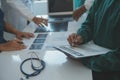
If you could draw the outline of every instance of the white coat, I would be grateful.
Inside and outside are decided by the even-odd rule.
[[[20,30],[23,30],[24,28],[27,24],[27,20],[31,21],[32,20],[34,16],[32,12],[33,11],[32,6],[32,0],[1,0],[1,5],[2,9],[5,14],[5,19],[11,24],[15,27]]]

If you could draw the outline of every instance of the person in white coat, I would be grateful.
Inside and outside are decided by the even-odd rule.
[[[7,21],[20,30],[23,30],[25,26],[26,26],[28,21],[32,22],[30,21],[32,21],[38,25],[42,23],[45,23],[43,24],[47,25],[47,20],[43,18],[39,18],[34,15],[33,14],[32,4],[32,0],[1,0],[1,5],[2,9],[5,14],[6,18]]]
[[[78,20],[84,13],[90,9],[94,1],[95,0],[85,0],[84,4],[77,9],[73,12],[73,16],[74,20],[78,21]]]

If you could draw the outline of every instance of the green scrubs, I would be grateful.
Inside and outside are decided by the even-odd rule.
[[[74,5],[75,9],[79,8],[83,3],[84,5],[84,1],[86,0],[74,0]]]
[[[103,47],[111,49],[111,51],[99,56],[89,57],[80,59],[82,63],[94,71],[99,72],[120,72],[120,0],[95,0],[94,4],[90,10],[88,16],[86,20],[82,25],[80,29],[77,32],[77,34],[82,36],[84,42],[82,43],[85,43],[92,40],[96,43],[95,44],[99,45]],[[112,80],[120,80],[120,75],[113,75],[111,79]]]

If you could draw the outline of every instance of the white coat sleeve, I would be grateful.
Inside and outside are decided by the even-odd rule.
[[[85,0],[85,3],[84,4],[86,9],[89,10],[93,4],[94,0]]]
[[[20,15],[21,15],[26,19],[30,21],[32,21],[32,20],[34,16],[30,10],[28,10],[30,9],[26,7],[24,3],[21,2],[23,1],[17,0],[6,0],[6,3],[20,13]]]

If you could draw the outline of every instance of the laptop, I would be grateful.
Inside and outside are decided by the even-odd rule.
[[[48,13],[49,19],[48,17],[48,22],[65,22],[72,21],[73,20],[72,16],[74,9],[74,0],[48,0]]]
[[[106,48],[105,48],[95,44],[93,41],[91,41],[78,47],[71,47],[70,45],[66,45],[56,46],[54,48],[62,52],[71,57],[76,59],[84,57],[94,56],[104,54],[108,52],[109,51],[111,50]]]

